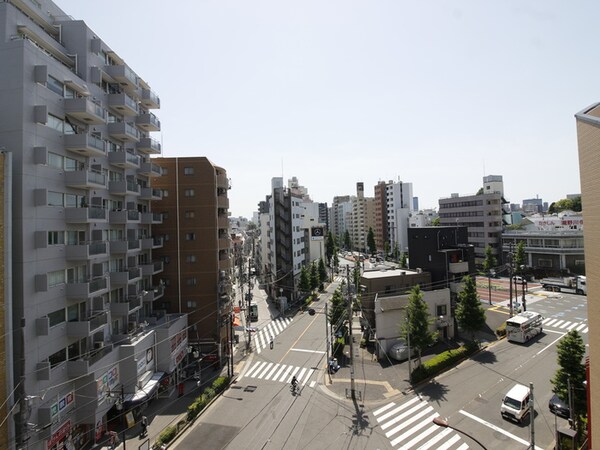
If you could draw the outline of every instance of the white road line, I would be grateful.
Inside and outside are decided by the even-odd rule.
[[[438,434],[429,441],[418,448],[417,450],[427,450],[433,446],[438,442],[443,439],[448,435],[452,433],[452,430],[449,428],[445,428],[442,432]]]
[[[588,327],[587,327],[580,332],[584,334],[587,333],[588,333],[589,329],[588,331]]]
[[[294,366],[288,366],[288,367],[284,373],[279,380],[281,382],[283,382],[287,380],[288,378],[288,374],[292,371],[293,367]],[[290,377],[291,379],[291,376]]]
[[[422,417],[432,412],[433,408],[429,406],[417,414],[413,415],[402,423],[398,425],[394,428],[386,433],[386,437],[390,438],[396,434],[400,431],[418,420]],[[421,425],[423,426],[426,424],[424,423]],[[405,435],[401,435],[402,438]],[[392,445],[396,445],[393,443],[392,441]],[[397,441],[400,442],[401,440]]]
[[[571,330],[579,325],[579,323],[574,323],[568,327],[567,331],[571,331]]]
[[[465,443],[464,443],[456,450],[467,450],[469,448],[467,444]]]
[[[269,380],[271,377],[279,367],[279,366],[277,363],[266,376],[265,379],[265,380]]]
[[[245,375],[252,378],[256,370],[260,365],[260,368],[264,367],[267,363],[268,362],[260,362],[260,361],[255,364],[255,366]]]
[[[544,319],[542,322],[544,325],[549,326],[558,319],[546,318],[548,319]]]
[[[581,331],[581,330],[587,326],[585,325],[587,324],[583,323],[576,328],[577,331]]]
[[[281,373],[287,366],[282,364],[279,370],[275,375],[273,378],[273,380],[277,380],[279,377]]]
[[[388,421],[380,427],[384,430],[388,428],[407,417],[427,405],[424,403],[420,403],[415,406],[401,414]],[[396,413],[398,409],[391,411],[394,413]]]
[[[323,351],[313,350],[305,349],[301,349],[293,348],[289,350],[292,351],[311,353],[324,354],[327,352]]]
[[[273,322],[273,326],[275,334],[276,335],[280,334],[283,330],[283,329],[279,320],[277,320]]]
[[[573,322],[564,322],[566,323],[559,328],[562,329],[563,329],[570,325]]]
[[[525,446],[527,446],[531,443],[504,430],[484,420],[465,411],[461,410],[458,412],[465,416],[470,418],[490,428],[495,431],[500,433],[516,441]],[[536,450],[544,450],[537,446],[536,446],[535,447]]]
[[[560,320],[553,325],[552,326],[556,328],[558,328],[564,321],[565,320]]]
[[[460,440],[460,436],[456,434],[443,445],[436,450],[447,450],[458,441]]]
[[[416,444],[435,431],[439,431],[440,430],[438,426],[436,425],[432,425],[427,429],[408,442],[398,449],[399,450],[408,450]]]
[[[567,334],[565,333],[554,332],[560,334],[560,337],[559,337],[552,342],[552,343],[545,347],[543,349],[536,353],[536,356],[542,353],[553,346],[553,345],[561,339]]]
[[[389,417],[395,414],[411,405],[416,402],[420,401],[418,397],[414,397],[413,399],[400,405],[391,411],[376,419],[380,422],[380,423],[385,420]]]
[[[268,363],[267,367],[263,370],[255,377],[261,379],[263,378],[263,377],[267,372],[273,365],[274,363],[270,362],[272,363]]]
[[[306,368],[302,368],[301,370],[296,377],[299,381],[301,380],[306,370]]]
[[[431,415],[427,421],[421,421],[398,437],[391,441],[391,445],[395,446],[422,428],[428,425],[432,420]],[[433,411],[433,408],[429,407],[429,411],[425,411],[418,414],[402,424],[402,429],[407,425],[411,424],[432,411]]]
[[[312,368],[308,370],[303,382],[302,381],[302,385],[305,385],[308,381],[309,379],[312,375],[314,371]]]
[[[287,382],[291,382],[292,377],[296,375],[301,368],[299,367],[294,367],[287,381]]]
[[[312,388],[314,388],[315,384],[316,386],[316,381],[313,380],[310,384],[309,386]]]
[[[395,406],[395,403],[389,403],[383,407],[373,412],[373,415],[377,417],[380,414],[394,406]]]

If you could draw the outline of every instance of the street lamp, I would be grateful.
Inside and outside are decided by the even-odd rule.
[[[433,419],[433,423],[438,426],[445,428],[449,428],[453,430],[463,434],[471,439],[478,444],[485,450],[487,450],[487,449],[482,443],[472,436],[467,433],[448,424],[447,420],[445,420],[438,416],[437,416]]]

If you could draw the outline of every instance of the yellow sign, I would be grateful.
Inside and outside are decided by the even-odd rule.
[[[127,412],[125,416],[126,417],[127,427],[130,428],[134,426],[135,425],[135,421],[134,417],[133,412],[129,411],[131,412]]]

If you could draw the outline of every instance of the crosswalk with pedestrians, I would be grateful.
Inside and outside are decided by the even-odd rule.
[[[311,378],[315,372],[315,368],[309,368],[275,363],[267,361],[257,361],[244,373],[239,375],[239,379],[246,377],[249,378],[260,379],[270,381],[275,381],[289,384],[295,375],[299,383],[302,387],[308,384],[309,387],[314,387],[316,384],[316,380],[311,380]]]
[[[439,415],[430,405],[416,395],[406,399],[401,403],[391,402],[372,412],[394,449],[408,450],[412,449],[425,450],[429,449],[442,450],[465,450],[469,448],[467,444],[462,441],[460,436],[450,428],[441,428],[433,423],[433,419]]]
[[[288,326],[292,322],[292,318],[280,317],[270,322],[265,326],[260,329],[256,334],[254,338],[254,343],[255,351],[259,353],[268,346],[270,346],[270,342]]]
[[[545,319],[542,321],[543,327],[551,328],[559,330],[562,330],[566,332],[570,331],[574,329],[583,334],[588,333],[588,324],[585,322],[577,322],[562,320],[558,318],[554,318],[550,317]]]

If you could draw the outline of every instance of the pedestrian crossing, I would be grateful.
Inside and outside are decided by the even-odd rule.
[[[246,372],[240,375],[239,379],[246,377],[249,378],[260,379],[268,381],[275,381],[289,384],[295,375],[301,387],[307,385],[312,388],[316,385],[316,380],[309,381],[315,372],[315,368],[308,368],[283,364],[279,364],[267,361],[256,361]]]
[[[550,317],[543,320],[542,323],[544,327],[555,328],[566,332],[570,331],[574,329],[583,334],[588,333],[588,324],[584,322],[573,322]]]
[[[278,335],[292,322],[292,318],[284,318],[280,317],[270,322],[259,330],[254,337],[254,341],[255,351],[260,354],[263,349],[270,347],[270,343],[273,338]]]
[[[412,449],[425,450],[429,449],[440,450],[465,450],[469,448],[467,444],[461,441],[461,437],[450,428],[441,428],[433,423],[433,419],[439,415],[428,403],[422,400],[417,395],[399,404],[391,402],[373,412],[376,419],[394,449],[408,450]]]

